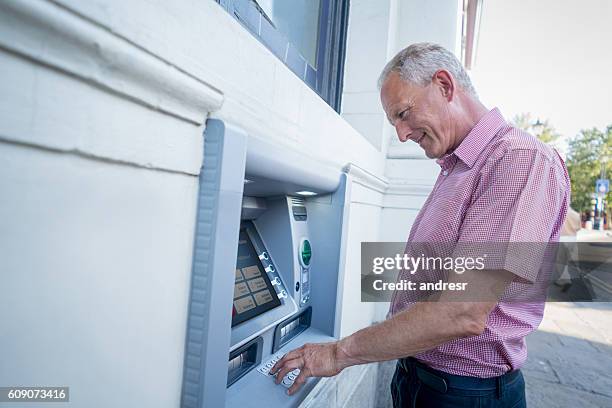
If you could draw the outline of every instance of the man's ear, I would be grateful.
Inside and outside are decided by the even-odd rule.
[[[439,70],[434,73],[432,78],[432,82],[439,87],[442,96],[450,102],[454,98],[455,85],[455,81],[451,73],[446,70]]]

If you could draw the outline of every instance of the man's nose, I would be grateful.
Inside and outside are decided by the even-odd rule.
[[[407,141],[412,133],[413,132],[411,128],[407,125],[404,123],[399,122],[401,123],[396,124],[395,127],[398,138],[402,143]]]

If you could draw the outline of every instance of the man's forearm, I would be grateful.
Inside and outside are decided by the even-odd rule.
[[[337,359],[341,369],[353,365],[401,358],[414,355],[455,339],[480,334],[484,328],[484,322],[473,318],[473,313],[463,312],[469,308],[457,302],[427,302],[416,304],[408,310],[400,313],[385,322],[363,329],[339,341]]]
[[[380,324],[363,329],[337,342],[337,361],[340,369],[352,365],[408,357],[456,339],[480,334],[484,331],[489,313],[495,306],[507,287],[514,278],[513,274],[505,270],[479,271],[467,271],[462,274],[451,274],[448,282],[467,283],[467,290],[458,294],[453,291],[442,292],[436,301],[417,303],[407,310]],[[478,302],[467,302],[466,299],[478,299]]]

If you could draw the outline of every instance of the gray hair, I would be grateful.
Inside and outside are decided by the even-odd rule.
[[[477,98],[476,92],[467,73],[460,62],[455,55],[443,47],[437,44],[424,42],[412,44],[398,53],[392,60],[387,63],[380,76],[378,82],[379,90],[391,72],[398,72],[402,79],[421,86],[425,86],[431,83],[434,73],[441,69],[449,71],[462,89]]]

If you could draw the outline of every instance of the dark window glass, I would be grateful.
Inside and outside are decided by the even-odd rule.
[[[257,0],[258,5],[260,6],[265,15],[275,28],[287,38],[290,43],[294,45],[309,65],[316,66],[317,56],[317,43],[319,31],[320,0]]]
[[[332,108],[339,112],[341,100],[344,58],[349,4],[348,0],[218,0],[221,5],[260,40],[300,78],[319,94]]]

